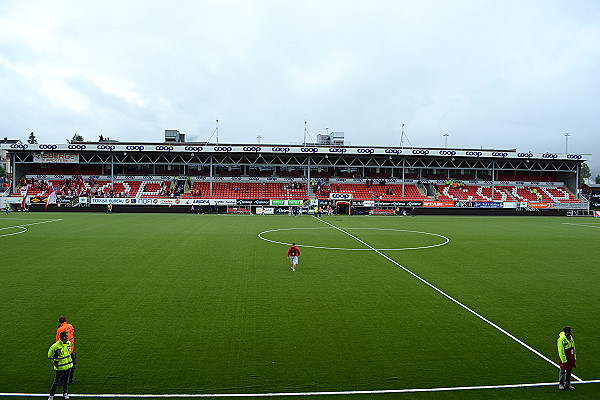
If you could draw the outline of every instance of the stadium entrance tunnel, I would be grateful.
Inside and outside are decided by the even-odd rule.
[[[335,204],[337,210],[337,214],[351,214],[351,207],[350,202],[346,201],[337,201]]]

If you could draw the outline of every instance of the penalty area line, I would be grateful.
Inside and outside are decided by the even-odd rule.
[[[411,275],[437,292],[461,307],[507,336],[515,341],[541,358],[557,368],[560,368],[558,364],[527,344],[516,337],[504,329],[467,306],[443,291],[437,287],[388,256],[359,238],[332,224],[324,220],[314,217],[312,217],[334,228],[358,241]],[[578,381],[582,381],[582,379],[572,373],[572,377]]]
[[[391,394],[406,393],[431,392],[444,392],[453,391],[476,390],[505,389],[551,386],[557,386],[558,382],[546,382],[544,383],[516,384],[504,385],[468,386],[454,387],[426,388],[400,389],[348,391],[330,391],[308,392],[290,392],[258,393],[254,394],[250,393],[194,394],[75,394],[69,393],[69,397],[92,398],[230,398],[239,397],[243,398],[266,397],[305,396],[322,396],[345,395]],[[0,393],[0,397],[45,397],[49,394],[13,393]],[[600,383],[600,380],[587,380],[589,381],[571,382],[575,385]]]

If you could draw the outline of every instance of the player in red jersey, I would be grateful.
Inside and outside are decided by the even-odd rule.
[[[300,249],[297,247],[295,241],[290,248],[288,250],[287,254],[290,260],[291,264],[291,270],[295,272],[298,262],[298,258],[300,254]]]

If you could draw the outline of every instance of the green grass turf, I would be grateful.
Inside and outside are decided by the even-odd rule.
[[[126,214],[14,213],[0,218],[0,228],[58,218],[57,222],[26,226],[24,234],[0,237],[1,263],[0,319],[6,339],[0,350],[0,392],[47,393],[54,373],[45,353],[53,341],[58,315],[66,315],[76,328],[78,363],[72,393],[256,393],[423,388],[551,382],[557,379],[556,368],[373,251],[332,250],[306,247],[367,248],[364,244],[312,217],[157,214]],[[445,241],[440,237],[404,231],[430,232],[449,237],[448,245],[416,250],[382,250],[382,252],[555,361],[556,337],[563,325],[572,324],[578,347],[578,368],[573,372],[584,380],[600,379],[600,348],[597,344],[599,298],[598,240],[600,224],[596,220],[553,217],[324,217],[324,219],[378,249],[431,246]],[[554,387],[404,394],[335,396],[339,398],[388,398],[443,399],[466,398],[557,398],[565,395]],[[298,272],[290,272],[285,245],[260,240],[259,232],[267,239],[287,243],[296,241],[302,248]],[[600,384],[585,384],[568,396],[574,398],[600,398]],[[18,232],[19,228],[0,229],[0,235]]]

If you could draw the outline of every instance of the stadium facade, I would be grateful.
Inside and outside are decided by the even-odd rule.
[[[188,212],[192,205],[219,212],[287,212],[291,206],[312,210],[315,206],[332,207],[339,213],[353,213],[444,212],[492,210],[509,210],[519,212],[546,210],[563,216],[567,212],[589,210],[589,202],[579,194],[581,164],[590,157],[586,154],[533,153],[514,150],[345,146],[197,143],[173,142],[151,143],[95,142],[74,142],[66,144],[3,143],[0,147],[7,155],[12,176],[9,189],[2,198],[4,204],[19,206],[45,204],[50,185],[58,191],[58,205],[73,210],[110,204],[131,209],[179,207]]]

